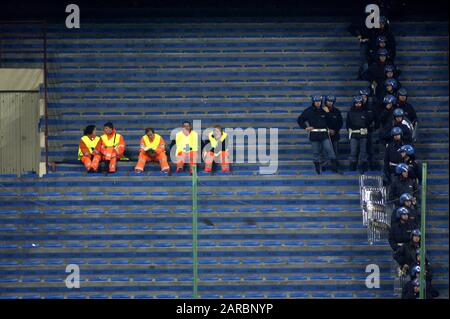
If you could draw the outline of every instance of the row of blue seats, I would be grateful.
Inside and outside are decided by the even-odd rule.
[[[191,191],[175,191],[171,192],[167,191],[110,191],[106,192],[98,191],[89,191],[85,192],[75,191],[70,191],[60,192],[56,191],[34,192],[29,192],[25,191],[19,192],[8,192],[2,191],[0,193],[0,197],[14,197],[18,196],[27,197],[36,197],[40,196],[45,197],[57,197],[64,196],[68,197],[85,196],[130,196],[134,197],[139,196],[191,196]],[[308,189],[304,190],[274,190],[252,191],[253,190],[237,191],[228,190],[211,192],[212,191],[198,191],[198,196],[285,196],[308,195],[327,195],[352,196],[359,195],[359,190],[350,189],[348,190],[343,189],[341,190],[331,189],[317,190],[319,189],[311,190]],[[429,192],[433,195],[448,195],[448,190],[432,190]]]
[[[153,101],[129,102],[109,101],[87,102],[75,101],[69,103],[65,102],[49,102],[48,105],[49,109],[58,108],[68,108],[72,109],[81,108],[93,108],[104,107],[113,108],[118,107],[131,108],[136,107],[153,108],[160,108],[163,110],[167,108],[177,108],[179,107],[188,109],[198,107],[210,107],[217,110],[218,108],[225,107],[248,108],[264,107],[275,108],[294,107],[299,109],[308,107],[311,105],[310,98],[306,100],[298,101],[262,101],[258,100],[254,101],[203,101],[199,102],[193,101],[185,101],[157,102]],[[410,97],[412,103],[418,108],[417,113],[423,108],[432,107],[448,107],[448,97],[441,99],[422,99],[420,101],[414,101],[414,96]],[[342,95],[337,95],[338,101],[336,106],[339,107],[341,103],[350,103],[350,97]],[[153,115],[163,115],[162,111],[153,113]],[[280,112],[283,110],[272,110],[275,112]],[[420,104],[420,108],[416,106]]]
[[[352,232],[348,231],[344,233],[319,233],[305,234],[281,232],[271,232],[266,234],[254,232],[242,233],[240,228],[238,232],[226,233],[210,230],[212,232],[201,232],[199,235],[199,240],[278,240],[338,240],[342,246],[342,240],[346,240],[351,239],[360,241],[367,240],[367,232],[356,231]],[[89,240],[93,241],[100,240],[113,240],[117,241],[130,240],[189,240],[193,237],[189,232],[185,234],[178,234],[174,233],[168,234],[164,233],[142,234],[74,234],[5,234],[0,234],[0,240],[5,241],[18,241],[65,240]],[[447,233],[443,232],[434,232],[428,235],[430,239],[441,239],[448,238],[448,230]],[[231,254],[234,252],[227,252],[223,254]],[[7,258],[4,254],[0,254],[0,256]]]
[[[313,245],[318,249],[305,250],[301,253],[297,250],[277,250],[277,254],[272,254],[271,250],[263,251],[259,250],[247,256],[245,250],[237,249],[233,251],[200,251],[200,264],[210,265],[223,264],[233,265],[246,264],[258,264],[262,263],[273,264],[277,263],[288,264],[296,263],[303,264],[307,262],[314,263],[327,263],[332,266],[336,263],[348,263],[350,258],[355,262],[363,263],[368,262],[374,256],[392,258],[391,254],[381,246],[376,250],[367,248],[367,239],[365,243],[351,241],[343,243],[331,242],[328,246],[326,241],[319,245]],[[0,262],[0,266],[30,266],[59,265],[66,264],[70,261],[78,261],[82,264],[96,265],[107,264],[124,264],[145,265],[152,264],[156,265],[191,264],[190,259],[174,260],[174,258],[191,258],[192,251],[180,251],[172,250],[145,252],[123,252],[117,251],[103,252],[90,251],[85,248],[108,248],[97,243],[95,247],[88,247],[78,242],[74,248],[68,244],[64,245],[69,249],[79,248],[84,250],[81,252],[54,252],[49,253],[37,252],[36,250],[43,251],[31,244],[22,246],[26,249],[30,250],[30,254],[1,253],[4,259]],[[445,247],[439,248],[430,247],[430,255],[442,256],[445,252]],[[338,250],[334,248],[356,246],[357,257],[350,250],[344,251]],[[294,241],[288,247],[308,247],[308,243],[296,245]],[[189,248],[193,245],[189,242],[185,242],[184,245],[178,245],[179,248]],[[140,245],[136,244],[135,248],[149,248],[149,245]],[[241,247],[263,247],[259,244],[249,245]],[[222,247],[239,247],[238,246],[210,246],[215,248]],[[275,256],[280,257],[290,257],[286,259],[270,258]],[[207,257],[213,257],[221,259],[207,259]],[[80,258],[90,259],[83,262]],[[67,260],[60,260],[54,258],[64,258]],[[259,258],[251,260],[251,256]],[[142,258],[157,258],[151,260]],[[118,258],[133,258],[129,259],[116,259]],[[332,248],[326,250],[320,248]],[[307,259],[296,257],[306,257]],[[14,259],[24,259],[20,261]],[[262,260],[260,258],[267,258]]]
[[[343,268],[339,266],[339,262],[335,263],[332,259],[329,266],[325,263],[324,267],[288,267],[278,268],[274,267],[266,268],[263,267],[259,268],[218,267],[208,268],[203,266],[199,267],[199,275],[222,275],[218,280],[231,281],[247,280],[244,278],[254,278],[252,277],[240,277],[244,274],[297,274],[288,277],[278,278],[281,280],[307,280],[306,274],[322,274],[332,280],[350,280],[355,277],[349,275],[360,274],[363,272],[361,266],[346,266],[345,271],[348,275],[324,275],[330,273],[338,274],[342,272]],[[83,266],[83,281],[94,281],[96,275],[126,275],[130,276],[135,275],[192,275],[192,267],[160,268],[115,269],[90,269]],[[64,274],[63,269],[50,269],[22,269],[6,270],[0,269],[0,281],[7,282],[7,279],[15,279],[19,282],[20,278],[3,278],[7,276],[47,276],[60,275]],[[386,264],[380,266],[380,273],[385,274],[390,272],[391,260],[380,259],[380,263]],[[134,277],[134,281],[151,281],[159,277]],[[432,268],[439,273],[448,270],[448,266]],[[47,277],[39,278],[23,278],[23,282],[33,279],[38,279],[45,281]],[[82,264],[67,261],[68,264],[86,265],[86,261],[80,260]],[[183,281],[177,278],[163,276],[174,280],[167,280],[172,281],[176,280]],[[186,260],[183,265],[187,265],[190,260]],[[310,280],[316,280],[313,276]],[[225,276],[227,275],[236,275],[234,276]],[[182,280],[187,277],[181,277]],[[205,280],[200,277],[201,281]]]
[[[0,231],[7,233],[8,232],[35,231],[77,231],[113,231],[117,230],[122,231],[145,231],[152,230],[157,231],[162,230],[166,231],[177,230],[192,230],[192,226],[188,224],[181,226],[156,226],[154,227],[144,226],[112,225],[112,226],[97,225],[93,226],[59,226],[57,225],[41,227],[37,226],[12,226],[11,222],[9,226],[0,226]],[[231,224],[224,224],[211,226],[200,223],[198,227],[199,230],[214,229],[282,229],[280,228],[289,229],[360,229],[364,228],[361,223],[351,224],[341,224],[337,222],[330,224],[313,223],[309,224],[281,224],[272,222],[258,225],[240,224],[241,225]],[[448,224],[438,224],[436,225],[430,224],[429,228],[448,228]]]
[[[332,76],[334,81],[347,81],[354,72],[338,70],[340,71],[320,71],[316,72],[308,71],[298,72],[300,71],[288,72],[273,72],[269,75],[261,74],[252,74],[248,72],[242,72],[242,74],[228,74],[238,72],[216,72],[213,76],[209,71],[204,73],[200,72],[195,76],[191,75],[191,71],[181,74],[175,74],[179,72],[166,72],[165,76],[157,72],[146,72],[130,74],[131,73],[117,73],[113,75],[105,73],[76,73],[66,74],[62,73],[54,74],[49,74],[49,78],[54,79],[68,79],[66,80],[59,80],[58,83],[65,83],[69,81],[87,83],[92,83],[84,78],[95,79],[95,83],[157,83],[161,84],[180,83],[225,83],[229,82],[250,83],[281,82],[285,81],[290,82],[308,77],[308,81],[326,81],[332,79],[326,78],[310,78],[313,77],[328,77]],[[406,76],[402,73],[402,79],[406,78],[410,81],[420,81],[424,78],[429,81],[438,81],[443,79],[448,80],[448,73],[444,70],[432,70],[424,71],[415,71],[410,76]],[[180,79],[181,76],[188,77],[195,77],[195,79]],[[277,79],[276,77],[295,77],[291,79],[281,78]],[[270,77],[269,79],[258,79],[258,77]],[[246,80],[245,77],[252,77]],[[237,78],[227,78],[233,76]],[[170,77],[166,80],[164,77]],[[138,78],[138,80],[129,78]],[[157,80],[150,80],[153,78]]]
[[[265,99],[269,98],[286,99],[301,99],[310,98],[310,95],[306,94],[269,94],[271,93],[263,94],[246,93],[245,95],[208,93],[202,93],[202,95],[188,95],[190,94],[182,95],[135,95],[135,92],[129,92],[129,94],[121,94],[121,96],[115,95],[61,95],[59,99],[83,99],[81,100],[97,99],[101,100],[109,99],[122,100],[133,99],[131,100],[140,99],[174,100],[174,104],[180,99]],[[432,91],[425,92],[423,91],[415,93],[415,97],[437,98],[444,97],[443,93]],[[354,94],[354,90],[346,92],[349,95]],[[201,106],[198,101],[196,105]]]
[[[176,247],[180,248],[193,246],[188,242],[167,242],[157,242],[153,244],[139,242],[130,244],[126,243],[89,243],[84,244],[79,242],[72,243],[46,242],[33,243],[13,244],[1,244],[0,248],[4,250],[21,248],[24,249],[47,249],[64,248],[73,250],[78,249],[87,249],[91,248],[95,249],[100,248],[114,249],[127,248],[163,248]],[[295,247],[305,247],[312,243],[314,247],[322,247],[337,246],[341,247],[347,245],[352,245],[352,247],[361,246],[366,246],[368,242],[354,241],[346,241],[345,243],[331,242],[319,242],[315,241],[311,242],[287,241],[277,244],[273,241],[266,241],[262,242],[258,241],[247,241],[237,242],[200,242],[199,247],[272,247],[276,246]],[[442,241],[434,240],[433,244],[437,244],[442,243]]]
[[[343,61],[339,63],[322,63],[318,61],[312,64],[311,63],[305,64],[294,63],[274,64],[222,64],[218,65],[206,64],[202,65],[196,64],[170,64],[161,65],[157,64],[137,65],[132,65],[128,64],[124,65],[96,63],[97,64],[67,65],[63,64],[58,66],[60,70],[69,71],[76,71],[88,69],[93,70],[111,71],[112,70],[144,70],[148,69],[169,70],[197,69],[201,70],[208,69],[219,69],[240,68],[244,70],[259,70],[262,68],[283,68],[287,69],[292,68],[309,68],[313,67],[317,68],[330,67],[339,67],[344,70],[347,68],[353,67],[357,68],[358,64],[353,60]],[[401,69],[411,66],[416,67],[424,67],[445,68],[446,64],[437,63],[433,65],[426,63],[418,63],[411,65],[406,61],[396,64]],[[5,68],[8,64],[18,65],[12,61],[4,60]],[[42,61],[37,61],[37,63],[42,63]]]
[[[358,276],[354,277],[350,276],[332,276],[328,275],[294,276],[263,276],[253,275],[255,276],[241,277],[235,277],[237,276],[223,278],[214,276],[199,277],[199,282],[218,282],[219,284],[223,284],[223,282],[238,281],[243,284],[247,282],[255,282],[260,281],[263,286],[268,281],[302,281],[325,280],[343,281],[347,282],[349,280],[364,280],[365,277]],[[80,279],[80,282],[86,283],[89,282],[168,282],[191,282],[193,281],[192,277],[187,276],[183,277],[121,277],[107,277],[103,276],[101,277],[86,278],[86,277]],[[65,277],[61,277],[29,278],[19,279],[21,278],[8,278],[0,278],[0,283],[5,283],[9,284],[14,283],[19,283],[23,284],[28,283],[65,283]],[[380,280],[392,280],[392,277],[385,276],[384,278],[380,278]]]
[[[255,284],[255,282],[247,284],[236,284],[232,285],[222,284],[207,285],[201,284],[198,286],[198,290],[216,294],[217,295],[223,292],[238,292],[239,295],[245,292],[259,293],[266,292],[278,292],[278,295],[271,295],[274,297],[285,298],[289,293],[300,292],[317,292],[312,294],[317,296],[319,292],[326,292],[321,296],[326,297],[331,296],[330,291],[334,291],[352,293],[364,291],[368,296],[376,296],[376,293],[367,293],[367,287],[363,280],[361,283],[329,284],[295,284],[287,283],[282,285],[276,284]],[[118,286],[100,285],[98,286],[84,286],[80,288],[80,292],[107,292],[111,293],[128,292],[174,291],[179,293],[192,291],[192,285],[150,285],[140,286],[132,285],[128,286],[124,285]],[[0,291],[2,295],[14,293],[55,293],[67,293],[67,288],[63,285],[59,286],[45,287],[40,286],[36,287],[2,287]],[[394,291],[393,281],[380,282],[380,291]],[[437,283],[433,286],[437,289],[446,289],[447,285]]]
[[[221,188],[232,187],[260,187],[295,186],[308,186],[312,187],[316,186],[327,186],[331,187],[340,186],[348,186],[359,187],[358,179],[322,179],[317,177],[309,179],[281,179],[277,178],[271,179],[264,179],[260,178],[254,179],[225,179],[221,180],[209,179],[200,180],[203,187],[217,187]],[[86,187],[86,179],[76,180],[66,179],[61,181],[49,180],[51,179],[43,180],[31,179],[23,181],[8,181],[2,182],[2,187],[34,187],[38,188],[45,187]],[[158,187],[166,188],[179,187],[190,187],[192,182],[191,179],[178,179],[168,178],[163,180],[158,181]],[[150,187],[148,181],[136,180],[118,180],[113,183],[109,183],[107,187]],[[428,185],[448,185],[448,180],[441,178],[432,178],[428,180]],[[105,180],[101,180],[97,179],[89,181],[89,187],[104,187]],[[221,202],[218,206],[222,206]]]
[[[234,85],[220,86],[216,85],[206,86],[203,84],[199,86],[190,85],[185,87],[181,86],[168,86],[164,87],[146,86],[130,86],[104,85],[100,87],[85,87],[81,86],[77,87],[61,85],[47,88],[49,93],[66,93],[73,92],[84,93],[95,92],[104,93],[108,92],[113,93],[130,93],[137,92],[148,93],[150,91],[155,93],[158,92],[202,92],[241,91],[251,92],[256,91],[267,91],[267,93],[272,93],[269,91],[293,91],[298,92],[300,86],[296,85],[285,85],[281,86],[268,83],[264,83],[264,85],[253,86],[241,84],[242,85]],[[349,85],[343,82],[341,86],[328,85],[324,87],[323,84],[319,85],[308,85],[308,91],[321,90],[326,90],[330,92],[336,91],[344,89],[357,91],[361,88],[361,84],[357,85]],[[433,87],[425,92],[426,93],[435,91],[446,90],[448,91],[448,84],[443,84],[441,83],[433,85]],[[421,85],[417,84],[411,84],[407,86],[411,90],[419,91]]]
[[[182,217],[171,216],[162,218],[154,217],[148,217],[132,218],[128,217],[122,218],[105,217],[100,219],[83,217],[83,218],[27,218],[0,218],[0,230],[10,226],[5,225],[15,225],[20,228],[29,227],[32,225],[47,225],[37,228],[48,229],[55,229],[54,227],[61,229],[67,229],[73,227],[78,224],[89,224],[85,227],[78,225],[76,229],[98,229],[99,226],[103,229],[118,229],[110,224],[154,224],[161,225],[161,223],[168,224],[164,229],[177,227],[177,224],[184,224],[183,227],[191,227],[192,219],[190,216]],[[335,225],[340,226],[345,225],[349,226],[354,224],[338,224],[341,223],[358,222],[360,224],[361,220],[361,216],[356,215],[322,216],[284,216],[281,214],[275,217],[262,215],[250,217],[254,227],[259,223],[274,223],[281,225],[285,228],[307,228],[311,225],[303,223],[310,223],[326,223],[335,222],[335,224],[321,225],[327,227]],[[211,217],[206,220],[200,217],[199,224],[210,222],[214,224],[229,223],[249,223],[249,217],[228,215],[229,216]],[[139,225],[135,226],[119,226],[135,230],[147,230],[158,226]],[[432,216],[428,216],[430,222],[446,221],[447,216],[430,214]],[[301,208],[288,210],[294,212],[299,212]],[[55,224],[59,224],[64,226],[51,226]],[[236,227],[240,227],[244,225],[233,225]],[[301,223],[303,224],[290,224],[292,223]],[[24,224],[28,226],[18,226]]]
[[[151,207],[156,205],[161,206],[186,205],[192,204],[192,199],[179,199],[168,201],[164,198],[142,199],[107,199],[104,198],[100,199],[69,200],[51,199],[47,200],[43,199],[25,200],[3,201],[0,206],[17,207],[44,206],[50,207],[71,206],[75,207],[96,205],[103,206],[115,206],[119,207],[128,206],[137,206]],[[291,198],[287,199],[239,199],[240,205],[255,205],[257,206],[272,205],[354,205],[359,203],[359,199],[294,199]],[[210,199],[207,197],[202,199],[202,204],[206,206],[213,205],[219,206],[223,204],[223,199]],[[104,213],[105,209],[100,208],[90,211],[90,213]],[[213,211],[205,208],[203,212],[205,213]],[[159,211],[166,213],[164,209],[159,209]],[[152,211],[156,211],[155,207]]]
[[[186,214],[191,213],[191,209],[187,208],[165,209],[158,208],[152,209],[139,208],[123,209],[87,208],[89,209],[44,209],[40,210],[36,209],[27,209],[18,211],[13,209],[0,209],[0,215],[42,215],[81,215],[86,213],[95,214],[151,214],[178,214],[176,213]],[[259,212],[263,213],[286,212],[286,213],[295,212],[339,212],[343,213],[348,212],[359,212],[361,208],[347,207],[325,207],[315,206],[311,207],[306,206],[302,207],[283,207],[279,208],[273,207],[261,207],[263,208],[251,207],[236,208],[226,207],[219,207],[214,209],[204,208],[200,208],[198,212],[202,213],[255,213]],[[439,206],[434,205],[428,207],[429,211],[436,212],[446,212],[446,206]],[[431,219],[436,220],[442,217],[430,217]],[[153,229],[158,229],[162,226],[154,226]],[[106,219],[106,217],[102,217],[102,221]],[[173,216],[169,219],[172,220]],[[27,222],[31,223],[28,219]],[[445,198],[443,200],[445,203]]]
[[[53,191],[35,192],[5,192],[0,192],[0,197],[22,196],[23,197],[35,197],[39,196],[46,197],[56,197],[65,196],[69,197],[80,196],[150,196],[191,196],[191,191],[186,191],[182,192],[178,191],[168,192],[170,191],[132,191],[128,192],[120,191],[110,191],[106,192],[100,191],[91,191],[85,192],[73,191],[57,192]],[[293,190],[276,190],[254,191],[249,190],[241,191],[236,191],[222,190],[213,192],[209,191],[198,191],[198,196],[271,196],[280,195],[284,196],[297,195],[359,195],[359,191],[351,190],[339,190],[332,189],[328,190],[305,190],[301,191]]]
[[[172,48],[192,50],[196,48],[227,48],[246,47],[252,49],[263,47],[277,48],[280,47],[295,47],[301,49],[304,47],[314,47],[326,45],[333,49],[338,49],[338,46],[350,49],[354,49],[354,40],[349,34],[348,36],[332,37],[322,37],[318,38],[313,41],[305,40],[301,38],[281,41],[277,39],[272,40],[264,38],[251,39],[253,38],[243,39],[239,38],[238,41],[223,40],[221,41],[195,42],[171,41],[167,42],[155,41],[147,37],[130,41],[130,38],[124,38],[119,41],[115,38],[111,38],[105,37],[102,41],[92,40],[87,37],[74,40],[71,36],[57,42],[53,40],[46,45],[49,52],[70,49],[85,49],[83,48],[100,49],[108,48],[115,49],[161,49]],[[435,48],[440,47],[444,49],[448,47],[446,41],[446,35],[433,35],[426,38],[418,38],[413,35],[397,37],[397,49],[400,50],[407,46],[413,46],[413,49],[421,49],[428,46]],[[38,49],[43,47],[42,41],[34,41],[29,39],[20,42],[4,41],[2,45],[4,49],[33,48]],[[14,30],[9,36],[13,39]]]
[[[301,144],[297,149],[284,149],[280,147],[278,151],[278,161],[286,161],[298,159],[299,160],[309,160],[313,158],[313,155],[310,153],[298,153],[306,151],[304,149],[310,150],[306,146],[302,147],[301,148]],[[444,147],[438,147],[435,145],[429,145],[421,147],[415,147],[415,151],[420,154],[427,154],[432,152],[433,156],[428,157],[428,160],[438,160],[447,159],[448,150],[448,146]],[[62,157],[68,159],[72,159],[76,156],[77,152],[76,148],[72,148],[61,151],[49,151],[48,154],[51,157]],[[236,171],[233,175],[247,175],[245,174],[254,175],[253,172]],[[348,144],[341,143],[343,144],[342,151],[346,149],[348,150]],[[45,150],[42,151],[42,156],[45,156]],[[248,160],[247,156],[242,160]],[[259,166],[266,166],[264,163]],[[91,124],[93,123],[85,123],[85,125]]]
[[[274,261],[273,257],[290,257],[284,262],[293,263],[304,263],[307,261],[303,258],[298,259],[293,257],[318,257],[311,259],[307,259],[311,262],[324,262],[328,261],[323,257],[339,257],[343,258],[344,262],[348,262],[348,258],[343,256],[352,256],[357,258],[353,261],[362,263],[370,261],[370,257],[384,255],[386,258],[391,255],[391,251],[383,249],[382,245],[379,250],[367,249],[367,234],[362,234],[354,237],[353,242],[359,242],[366,241],[365,245],[360,244],[354,251],[334,249],[348,245],[353,245],[352,240],[343,242],[340,238],[335,238],[335,241],[325,242],[318,242],[314,245],[317,249],[308,250],[304,249],[300,250],[294,247],[309,247],[310,242],[297,244],[297,241],[289,241],[293,245],[286,245],[294,248],[284,250],[280,249],[274,250],[251,250],[245,249],[227,250],[221,251],[216,249],[212,250],[199,250],[199,263],[204,264],[215,264],[219,262],[225,264],[241,264],[239,263],[258,264],[264,261],[258,258],[264,258],[269,257],[269,261]],[[5,266],[16,266],[21,263],[11,259],[32,259],[34,263],[38,259],[43,259],[56,265],[61,264],[65,264],[65,260],[58,260],[55,258],[75,259],[86,258],[95,259],[89,263],[94,264],[97,262],[101,264],[106,261],[98,258],[105,258],[112,259],[106,263],[112,263],[114,259],[121,258],[134,258],[138,259],[135,263],[145,264],[149,262],[144,258],[157,258],[150,261],[154,264],[164,265],[173,264],[172,260],[163,258],[191,258],[192,254],[191,250],[178,251],[174,249],[161,251],[111,251],[113,252],[97,251],[67,252],[37,252],[32,249],[32,243],[27,252],[19,253],[15,252],[11,253],[1,252],[0,255],[2,258],[0,265]],[[430,248],[430,253],[437,255],[446,253],[445,247],[438,248]],[[192,247],[192,243],[187,240],[176,247],[183,248],[188,248]],[[113,262],[120,264],[128,264],[131,262],[127,259],[120,259]],[[239,245],[223,246],[224,247],[239,247]],[[236,259],[238,256],[245,259]],[[353,239],[349,235],[347,239]],[[434,239],[437,236],[429,236]],[[319,248],[326,248],[331,248],[326,250]],[[220,261],[214,258],[222,258]],[[210,246],[216,248],[219,246]],[[254,247],[250,245],[248,247]]]
[[[211,54],[232,53],[287,53],[310,52],[354,52],[360,49],[354,46],[354,40],[350,41],[346,39],[340,38],[320,38],[313,42],[307,41],[300,38],[289,41],[276,39],[269,41],[258,39],[237,39],[240,41],[230,41],[226,42],[212,41],[200,41],[187,43],[181,42],[153,42],[152,39],[144,39],[138,42],[130,43],[127,38],[120,41],[116,39],[101,39],[103,43],[93,39],[81,39],[82,43],[63,38],[59,43],[51,43],[47,44],[48,53],[52,54],[62,52],[66,54],[103,53],[147,53],[164,54],[181,53],[190,54],[207,53]],[[413,36],[409,38],[402,38],[397,47],[397,53],[420,52],[433,53],[446,51],[447,47],[446,38],[442,37],[437,37],[423,41],[419,41],[422,45],[415,45]],[[26,43],[9,40],[9,43],[5,41],[2,46],[7,53],[13,53],[38,52],[43,47],[41,42],[30,42]]]
[[[46,60],[50,63],[90,63],[101,62],[99,63],[117,62],[121,63],[138,62],[163,63],[174,62],[180,63],[191,62],[318,62],[323,63],[328,62],[332,62],[336,63],[341,61],[346,62],[354,57],[352,56],[340,56],[308,55],[307,54],[294,56],[279,56],[281,57],[271,56],[262,57],[256,56],[250,57],[244,56],[204,57],[189,57],[185,56],[171,57],[146,56],[138,57],[130,57],[126,56],[120,57],[92,57],[92,54],[88,57],[51,57]],[[447,63],[447,56],[439,51],[435,54],[418,54],[413,56],[401,57],[397,58],[399,63],[413,59],[418,62],[415,65],[426,62],[440,63],[444,65]],[[36,57],[29,57],[25,58],[15,57],[7,57],[7,62],[12,63],[31,63],[42,62],[42,58]],[[324,53],[322,52],[310,52],[313,53]]]
[[[32,226],[24,226],[20,227],[12,226],[0,226],[0,231],[7,233],[8,232],[35,231],[50,231],[54,232],[59,231],[113,231],[117,230],[122,231],[150,231],[148,230],[157,231],[163,230],[167,231],[192,230],[192,226],[188,225],[182,226],[157,226],[153,227],[143,226],[127,226],[123,225],[109,226],[98,225],[85,227],[81,226],[48,226],[44,227]],[[337,223],[331,224],[288,224],[268,223],[261,225],[247,225],[249,224],[236,225],[224,224],[211,226],[200,224],[198,227],[199,230],[228,229],[289,229],[293,230],[316,229],[321,229],[325,231],[331,229],[361,229],[366,228],[361,223],[351,224],[341,224]],[[448,231],[448,219],[440,218],[447,223],[443,224],[433,224],[431,218],[428,222],[427,227],[429,229],[447,229]],[[274,244],[270,246],[282,246],[281,242],[279,245]],[[206,246],[215,246],[215,244],[205,245]]]
[[[165,177],[167,174],[160,172],[158,166],[147,166],[145,173],[135,173],[125,167],[122,171],[117,172],[113,175],[106,175],[109,177],[121,177],[125,176],[136,177],[136,176],[143,177],[147,177],[151,176],[158,177]],[[86,174],[82,169],[79,171],[69,171],[56,173],[52,172],[47,173],[43,178],[66,177],[103,177],[102,173],[94,173],[86,176]],[[219,172],[209,173],[200,171],[197,176],[262,176],[266,174],[251,171],[239,170],[233,173],[225,172]],[[309,170],[313,168],[310,167],[305,170],[300,171],[292,170],[278,171],[271,175],[282,176],[312,176],[317,174]],[[359,176],[360,172],[344,171],[341,175],[350,176]],[[448,172],[443,170],[441,171],[432,171],[428,173],[429,178],[434,174],[444,175]],[[380,175],[382,171],[368,171],[365,175]],[[0,175],[0,178],[17,178],[17,175],[4,174],[6,175]],[[330,171],[324,171],[321,175],[334,175],[334,173]],[[188,172],[178,173],[175,176],[189,176]],[[23,175],[20,177],[37,177],[35,173],[32,173],[28,175]],[[448,194],[436,193],[432,193],[435,195],[446,195]],[[341,169],[346,169],[346,167],[341,166]],[[351,196],[353,192],[349,191]]]

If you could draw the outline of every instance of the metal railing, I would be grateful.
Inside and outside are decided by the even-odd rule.
[[[47,22],[43,20],[16,21],[12,20],[13,21],[0,21],[0,67],[3,67],[4,55],[5,53],[16,52],[13,50],[8,50],[3,47],[4,39],[6,38],[4,30],[5,26],[36,25],[41,27],[42,32],[37,37],[35,36],[24,37],[22,36],[17,37],[17,40],[30,39],[42,39],[42,50],[24,50],[23,53],[41,53],[43,58],[42,60],[43,64],[44,79],[44,124],[45,146],[45,161],[46,169],[48,169],[48,148],[49,150],[48,141],[48,77],[47,46]]]
[[[368,242],[371,246],[377,242],[384,241],[387,237],[390,225],[386,202],[386,189],[383,185],[382,178],[378,176],[372,176],[362,175],[360,178],[360,197],[363,219],[363,225],[367,227]]]
[[[197,173],[197,165],[193,165],[192,168],[192,236],[193,244],[192,242],[193,264],[193,298],[198,298],[198,243],[197,222],[198,218],[197,203],[197,191],[198,183],[197,178],[198,180]]]
[[[422,167],[422,181],[421,204],[421,231],[420,254],[420,267],[421,269],[419,278],[420,282],[420,286],[419,297],[421,299],[426,299],[426,283],[425,279],[426,261],[426,245],[425,241],[426,229],[426,203],[427,199],[426,195],[427,185],[427,164],[423,162]]]

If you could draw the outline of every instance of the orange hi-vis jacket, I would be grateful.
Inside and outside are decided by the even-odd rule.
[[[102,154],[104,154],[106,150],[107,149],[113,147],[116,151],[118,157],[121,157],[125,150],[125,142],[122,135],[117,133],[115,129],[114,129],[111,134],[107,135],[108,134],[103,134],[101,137],[101,146]]]

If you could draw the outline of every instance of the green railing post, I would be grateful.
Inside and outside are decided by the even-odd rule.
[[[197,169],[196,165],[193,165],[192,170],[192,237],[193,243],[192,241],[193,253],[193,298],[198,298],[198,250],[197,227]]]
[[[426,265],[425,261],[426,255],[425,233],[426,231],[426,205],[427,199],[426,195],[427,191],[427,164],[423,162],[422,167],[422,174],[421,197],[421,234],[420,257],[420,269],[421,267],[420,276],[420,296],[419,294],[420,299],[425,299],[426,297],[425,269]]]

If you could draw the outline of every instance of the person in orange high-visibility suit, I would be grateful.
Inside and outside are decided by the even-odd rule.
[[[88,172],[97,172],[100,160],[101,160],[101,148],[100,137],[96,136],[96,125],[90,125],[85,128],[82,139],[80,139],[78,151],[78,160],[81,160],[85,167]]]
[[[222,172],[230,172],[229,163],[229,155],[226,143],[228,142],[227,138],[228,136],[226,132],[223,132],[222,128],[217,124],[209,135],[209,140],[205,143],[204,150],[205,168],[205,172],[212,172],[213,162],[220,163],[221,165]]]
[[[156,134],[153,128],[145,128],[145,135],[141,137],[140,144],[140,149],[138,161],[135,167],[135,173],[143,173],[146,162],[151,161],[158,161],[162,172],[168,173],[170,168],[167,159],[165,148],[165,142],[163,138],[158,134]]]
[[[198,133],[192,130],[190,122],[186,121],[182,125],[182,131],[177,133],[175,141],[176,145],[177,173],[183,171],[185,162],[189,162],[190,166],[189,172],[192,173],[193,167],[197,164],[198,148]]]
[[[104,133],[101,137],[101,145],[102,161],[109,161],[109,172],[112,173],[116,172],[117,167],[116,166],[117,160],[121,158],[125,150],[125,142],[122,136],[116,132],[112,123],[109,122],[104,125],[103,131]]]

